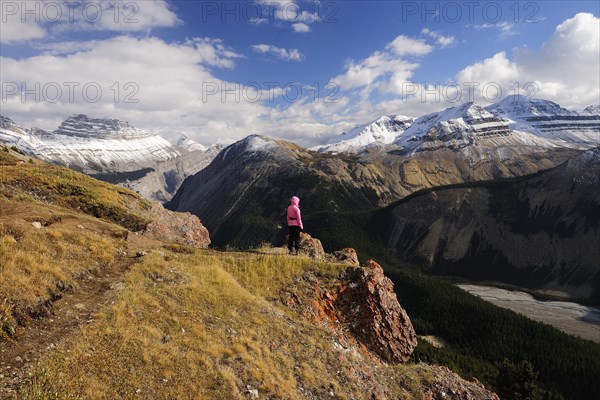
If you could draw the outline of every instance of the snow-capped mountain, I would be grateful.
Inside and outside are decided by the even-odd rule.
[[[509,132],[508,123],[502,121],[482,108],[472,103],[466,103],[458,107],[449,108],[443,111],[425,115],[416,119],[412,125],[394,142],[409,151],[422,150],[430,150],[440,147],[458,148],[472,144],[477,136],[508,136]]]
[[[585,108],[580,114],[583,115],[600,115],[600,104],[596,104],[598,105],[591,105]]]
[[[71,116],[66,120],[54,132],[49,132],[38,129],[27,130],[19,126],[8,118],[3,117],[1,139],[6,142],[11,142],[18,148],[45,161],[67,166],[89,173],[130,172],[150,167],[155,163],[167,160],[181,155],[182,151],[174,146],[165,139],[155,134],[132,127],[126,122],[111,118],[94,119],[80,114]],[[3,139],[8,136],[8,140]]]
[[[108,117],[104,118],[91,118],[82,114],[75,114],[70,117],[61,124],[58,129],[53,132],[56,135],[100,139],[115,139],[120,138],[130,140],[136,138],[142,138],[154,135],[150,133],[136,128],[130,125],[127,121],[123,121],[113,118]]]
[[[522,132],[510,130],[508,121],[503,120],[481,107],[472,103],[466,103],[460,106],[447,109],[443,111],[425,115],[415,120],[411,127],[404,131],[394,143],[402,148],[402,153],[408,155],[420,152],[444,149],[463,152],[470,159],[478,159],[484,154],[496,152],[500,158],[513,157],[522,151],[530,151],[530,148],[548,149],[556,147],[554,144],[542,138]]]
[[[170,142],[179,148],[184,149],[188,151],[205,151],[208,149],[201,144],[193,140],[188,138],[185,134],[181,134],[175,139]]]
[[[15,146],[26,153],[48,162],[70,167],[104,180],[131,188],[146,197],[162,201],[168,201],[186,177],[197,172],[208,165],[220,150],[220,146],[208,148],[182,135],[172,143],[160,136],[151,132],[135,128],[127,122],[112,118],[90,118],[79,113],[68,118],[52,133],[37,128],[25,129],[6,117],[0,115],[0,142]]]
[[[598,106],[590,106],[581,114],[566,109],[551,101],[539,99],[530,99],[521,95],[511,95],[492,105],[487,107],[488,111],[508,122],[511,129],[530,133],[554,141],[593,146],[600,144],[600,111]]]
[[[532,99],[516,94],[485,108],[470,103],[429,114],[414,119],[400,115],[394,116],[383,116],[376,120],[357,127],[348,132],[333,138],[326,145],[316,146],[310,149],[319,152],[359,154],[370,147],[379,147],[385,151],[397,151],[397,146],[401,146],[405,154],[439,148],[463,148],[479,144],[485,138],[485,144],[494,147],[505,145],[523,145],[549,147],[589,148],[600,144],[600,105],[591,105],[580,113],[568,110],[555,103],[545,100]]]
[[[9,118],[0,115],[0,142],[12,146],[16,146],[17,144],[22,138],[27,136],[27,131],[15,123]]]
[[[374,121],[359,126],[330,140],[326,145],[316,146],[310,149],[320,152],[343,153],[358,153],[370,147],[381,145],[387,145],[393,143],[401,133],[405,131],[413,123],[414,119],[403,115],[392,115],[388,116],[383,116]]]

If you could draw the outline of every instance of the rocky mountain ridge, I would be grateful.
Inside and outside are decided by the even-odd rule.
[[[376,151],[359,155],[316,153],[289,142],[253,135],[224,148],[211,164],[198,173],[187,178],[166,208],[191,212],[199,216],[206,223],[218,246],[231,245],[256,245],[265,240],[274,240],[283,217],[282,213],[292,194],[301,196],[304,212],[359,210],[386,206],[420,189],[450,184],[524,175],[555,166],[578,153],[575,149],[527,144],[510,146],[505,144],[492,147],[499,135],[487,135],[478,139],[478,145],[457,149],[445,146],[431,151],[418,151],[409,156],[396,152],[384,153]]]
[[[568,110],[553,102],[545,100],[531,99],[521,95],[513,95],[505,98],[497,103],[487,107],[488,111],[509,122],[511,129],[530,133],[561,144],[577,144],[590,147],[597,146],[600,142],[600,108],[596,106],[590,106],[581,113]]]
[[[588,107],[580,113],[568,110],[553,102],[541,99],[531,99],[522,95],[511,95],[485,108],[471,103],[467,103],[415,118],[400,116],[384,116],[370,123],[358,127],[349,132],[333,138],[325,145],[310,148],[316,151],[323,152],[359,154],[372,147],[394,152],[398,146],[406,153],[439,148],[444,146],[456,148],[478,143],[476,139],[487,135],[506,136],[505,146],[526,143],[545,147],[560,146],[585,148],[599,144],[598,130],[600,129],[600,106],[594,105]],[[511,140],[509,136],[515,136],[517,141]]]
[[[597,303],[600,299],[600,253],[597,244],[600,240],[600,213],[600,151],[596,149],[586,151],[554,168],[531,175],[512,179],[479,183],[475,182],[428,190],[416,193],[388,207],[375,212],[366,220],[367,230],[398,257],[424,266],[432,272],[443,275],[451,275],[481,281],[495,281],[555,293],[559,293]],[[355,230],[366,229],[356,225]]]
[[[344,153],[358,153],[372,147],[383,146],[391,144],[414,122],[413,118],[402,115],[387,115],[379,118],[374,121],[358,126],[351,130],[331,139],[326,145],[312,147],[311,150],[319,152]]]

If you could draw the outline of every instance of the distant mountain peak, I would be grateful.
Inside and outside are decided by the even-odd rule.
[[[191,152],[194,151],[205,151],[208,149],[201,144],[191,139],[186,135],[183,133],[170,142],[180,148]]]
[[[312,147],[312,150],[323,152],[341,153],[348,152],[356,153],[376,145],[387,145],[394,142],[395,139],[411,125],[414,119],[408,116],[397,114],[399,115],[384,115],[368,123],[360,125],[332,139],[325,145]]]
[[[394,142],[408,151],[431,150],[444,147],[451,148],[460,148],[472,145],[477,137],[496,135],[506,135],[510,133],[507,122],[501,120],[485,109],[471,102],[467,102],[458,106],[449,108],[420,117]]]
[[[2,115],[0,115],[0,128],[5,128],[5,129],[16,125],[13,120],[9,118]]]
[[[600,115],[600,104],[595,104],[597,105],[591,105],[585,108],[582,112],[583,115]]]
[[[83,114],[73,114],[60,124],[58,129],[54,131],[54,134],[87,138],[91,137],[102,138],[117,137],[132,138],[150,136],[150,133],[136,128],[125,121],[110,117],[100,118],[91,118]]]
[[[278,142],[276,140],[266,136],[258,134],[253,134],[246,137],[237,143],[246,151],[251,152],[262,152],[267,151],[273,148],[278,146]]]
[[[4,143],[13,146],[13,145],[18,147],[18,144],[21,139],[27,136],[27,131],[22,127],[17,124],[11,119],[7,117],[0,115],[0,143]]]
[[[543,138],[578,145],[600,144],[600,136],[598,132],[600,128],[600,113],[593,106],[581,114],[567,109],[549,100],[532,99],[522,95],[511,95],[486,108],[490,112],[509,123],[511,129],[530,133]]]
[[[551,101],[540,99],[535,99],[522,95],[509,95],[498,102],[486,107],[487,110],[497,115],[502,116],[504,115],[509,116],[525,118],[529,117],[552,116],[576,116],[577,113],[566,109]]]

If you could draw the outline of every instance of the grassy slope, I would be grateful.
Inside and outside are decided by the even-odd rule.
[[[19,155],[0,148],[0,261],[0,341],[18,335],[19,331],[30,319],[47,314],[50,302],[60,297],[62,291],[69,291],[77,288],[77,279],[88,272],[96,270],[116,261],[119,250],[124,247],[128,231],[125,227],[136,227],[144,221],[144,217],[129,210],[135,202],[125,203],[129,199],[136,199],[140,208],[145,207],[145,202],[129,191],[117,192],[109,186],[65,169],[36,162],[22,162]],[[43,228],[35,228],[32,223],[40,223]],[[94,215],[102,216],[107,219],[95,219]],[[121,226],[110,221],[117,221]]]
[[[155,399],[225,399],[248,398],[247,388],[259,390],[261,398],[330,398],[333,392],[338,399],[365,398],[373,379],[394,398],[419,398],[432,377],[427,367],[418,365],[386,366],[371,362],[362,349],[355,351],[339,350],[334,346],[337,336],[331,329],[310,323],[282,304],[279,291],[291,286],[308,271],[326,280],[337,275],[344,266],[316,263],[308,259],[245,253],[219,253],[166,244],[132,234],[148,253],[123,276],[123,285],[113,293],[113,304],[98,310],[93,323],[71,333],[52,355],[42,360],[31,372],[31,379],[21,387],[18,399],[136,398]],[[78,291],[80,282],[91,270],[101,274],[107,265],[118,261],[119,255],[128,244],[126,227],[136,230],[145,219],[146,203],[133,193],[64,169],[36,162],[23,162],[0,149],[0,253],[2,261],[0,279],[2,341],[19,340],[19,330],[25,325],[35,325],[32,320],[48,315],[51,302],[58,299],[63,291]],[[35,228],[31,222],[41,222],[42,228]]]
[[[274,256],[256,256],[246,253],[216,253],[151,243],[152,251],[124,277],[125,288],[116,294],[114,304],[99,311],[95,322],[69,339],[54,356],[43,361],[33,373],[31,382],[21,390],[20,398],[50,399],[59,398],[244,398],[248,387],[258,389],[262,398],[299,398],[301,392],[320,398],[328,397],[331,390],[340,398],[362,398],[368,384],[350,371],[360,371],[360,358],[334,351],[332,332],[308,323],[281,305],[278,291],[293,284],[302,274],[312,270],[323,276],[335,275],[341,266],[316,264],[308,260]],[[16,307],[27,309],[55,296],[58,281],[77,290],[78,277],[93,267],[101,269],[103,264],[114,262],[119,249],[125,246],[123,225],[133,229],[144,217],[145,203],[134,194],[63,169],[28,163],[17,164],[13,156],[0,151],[0,222],[2,229],[0,247],[4,261],[0,282],[4,335],[10,336]],[[555,363],[562,363],[580,375],[585,387],[595,389],[586,379],[597,376],[597,347],[581,346],[562,334],[555,340],[555,329],[534,327],[530,321],[506,312],[509,317],[496,319],[498,309],[437,279],[395,271],[390,268],[402,303],[422,333],[441,334],[452,346],[440,352],[423,345],[419,356],[452,366],[469,376],[472,372],[489,381],[496,372],[491,355],[481,353],[495,347],[509,355],[527,349],[532,341],[543,345],[551,334],[553,340],[536,354],[547,354],[549,359],[537,361],[536,369],[541,370],[540,363],[547,362],[543,378],[548,383],[548,371],[561,374]],[[420,397],[424,383],[432,379],[425,367],[411,365],[394,367],[372,366],[368,369],[394,398]],[[377,235],[332,223],[315,235],[334,247],[356,246],[361,256],[387,258]],[[469,343],[470,327],[490,323],[498,332],[511,332],[516,324],[534,335],[507,342],[505,335],[491,339],[491,344]],[[555,388],[568,387],[570,376],[558,377]],[[375,225],[368,213],[358,213],[352,217]],[[31,227],[31,221],[41,221],[46,227],[40,230]],[[473,315],[474,321],[461,325],[464,315]],[[563,353],[571,353],[571,358],[561,359]]]
[[[335,337],[327,329],[310,324],[284,307],[276,294],[308,270],[329,277],[335,275],[344,267],[333,265],[319,265],[308,259],[235,253],[223,254],[189,250],[184,253],[164,249],[153,251],[125,277],[125,286],[112,307],[101,311],[98,322],[87,328],[59,352],[39,366],[30,385],[20,393],[23,399],[78,398],[128,398],[138,395],[146,399],[247,399],[247,388],[258,389],[261,398],[298,399],[309,393],[316,398],[330,398],[330,391],[339,399],[366,398],[365,383],[352,374],[361,356],[344,356],[334,346]],[[381,386],[386,386],[391,398],[418,398],[422,396],[422,381],[431,379],[425,367],[415,365],[380,366],[371,369]]]

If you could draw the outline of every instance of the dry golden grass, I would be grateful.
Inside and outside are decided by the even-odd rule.
[[[272,292],[310,269],[336,275],[340,266],[315,264],[306,259],[286,257],[200,252],[186,254],[161,249],[151,251],[140,264],[135,265],[125,278],[125,286],[114,305],[100,312],[98,321],[85,329],[62,347],[60,351],[39,365],[30,384],[20,392],[21,399],[239,399],[248,398],[248,388],[258,390],[261,399],[344,398],[368,398],[368,388],[349,371],[360,364],[360,356],[349,353],[343,357],[333,344],[335,339],[329,330],[305,322],[299,315],[291,315],[278,301],[268,301]],[[369,366],[371,372],[397,398],[419,398],[425,372],[417,366],[380,366]],[[273,286],[256,285],[264,278],[275,278]]]
[[[47,302],[59,296],[62,290],[77,290],[77,278],[87,272],[101,269],[110,263],[114,262],[118,249],[124,247],[124,239],[127,233],[123,228],[83,215],[79,215],[48,205],[24,202],[9,202],[0,197],[0,283],[0,301],[3,305],[0,309],[0,341],[14,337],[18,332],[18,327],[27,323],[29,318],[44,315]],[[39,229],[33,226],[37,221],[43,226]]]
[[[250,390],[257,390],[261,399],[368,399],[373,381],[385,388],[390,398],[401,399],[422,398],[423,382],[431,379],[423,366],[385,366],[370,361],[351,349],[339,350],[334,344],[338,337],[332,329],[312,324],[280,303],[279,294],[308,272],[322,279],[333,279],[344,267],[336,264],[318,263],[306,258],[281,255],[277,249],[264,249],[251,253],[201,251],[185,246],[148,241],[143,244],[146,255],[123,276],[124,285],[113,294],[114,302],[98,310],[93,323],[72,332],[56,351],[38,363],[16,397],[20,400],[71,399],[246,399]],[[113,262],[120,249],[125,246],[126,228],[137,229],[145,224],[147,203],[130,191],[97,181],[78,173],[39,162],[19,162],[15,155],[0,149],[0,320],[4,337],[15,336],[18,316],[55,297],[59,287],[77,289],[78,276]],[[42,228],[34,228],[31,222],[41,222]]]

